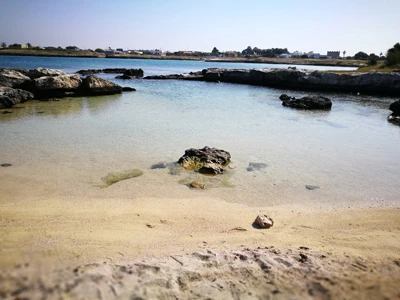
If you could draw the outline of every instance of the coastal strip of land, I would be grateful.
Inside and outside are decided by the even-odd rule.
[[[196,61],[217,62],[240,63],[278,64],[297,65],[333,66],[344,67],[360,67],[365,65],[366,61],[361,60],[335,59],[320,59],[284,58],[251,57],[248,58],[244,57],[212,57],[190,56],[182,56],[172,55],[164,56],[156,55],[120,54],[106,55],[102,53],[91,51],[58,51],[54,50],[54,51],[34,49],[0,49],[0,55],[17,56],[26,56],[71,57],[103,58],[137,59],[171,60],[183,60]]]

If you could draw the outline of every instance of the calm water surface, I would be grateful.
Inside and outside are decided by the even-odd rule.
[[[9,110],[12,114],[0,114],[0,163],[13,163],[12,167],[0,169],[0,178],[13,178],[33,189],[38,185],[46,186],[59,196],[122,197],[126,198],[145,197],[211,197],[256,206],[301,203],[318,206],[327,203],[333,205],[363,204],[374,205],[399,204],[400,181],[398,180],[400,139],[400,128],[387,122],[388,106],[395,99],[337,94],[324,94],[333,100],[333,109],[328,112],[301,111],[283,107],[278,95],[285,93],[301,97],[305,92],[300,92],[233,84],[178,81],[117,80],[108,74],[109,79],[122,85],[135,87],[138,91],[115,96],[63,99],[58,102],[27,102]],[[219,179],[183,172],[173,175],[174,168],[151,170],[149,166],[160,161],[173,163],[189,148],[206,146],[228,150],[232,156],[232,169]],[[120,182],[105,189],[97,188],[105,174],[138,168],[145,172],[144,176]],[[183,184],[192,180],[205,181],[210,188],[203,191],[191,190]],[[83,64],[63,67],[68,70],[106,67]],[[267,165],[264,169],[248,172],[248,163],[262,163]],[[174,65],[169,69],[170,62],[157,61],[161,69],[175,73]],[[40,66],[60,68],[64,60],[59,65],[49,62]],[[320,186],[317,190],[310,191],[305,188],[307,184]],[[192,68],[193,61],[178,68]],[[4,181],[0,185],[0,189],[7,190]],[[30,59],[23,56],[21,64]],[[120,67],[116,63],[107,67]]]
[[[225,63],[194,61],[166,60],[130,59],[115,59],[93,58],[70,58],[64,57],[60,58],[54,57],[0,56],[0,68],[23,68],[30,69],[39,67],[62,69],[68,72],[75,72],[82,69],[126,68],[142,68],[147,76],[154,75],[177,74],[199,71],[206,68],[241,68],[245,69],[258,68],[287,68],[289,65],[271,64],[243,63]],[[296,66],[299,68],[304,69],[327,70],[352,70],[357,68],[327,66]]]

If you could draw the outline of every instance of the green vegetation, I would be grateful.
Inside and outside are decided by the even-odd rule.
[[[396,43],[393,47],[388,50],[387,53],[386,62],[388,66],[391,66],[400,65],[400,43]]]
[[[143,175],[143,171],[142,171],[138,169],[134,169],[132,170],[119,173],[110,173],[106,176],[102,178],[102,180],[105,184],[100,186],[101,188],[105,188],[111,185],[120,181],[136,177]]]
[[[275,57],[277,55],[288,53],[289,53],[288,49],[286,48],[278,48],[264,49],[260,49],[256,47],[255,46],[252,50],[251,46],[248,46],[247,48],[242,51],[242,55],[246,56],[250,56],[254,55],[271,58]]]
[[[215,47],[214,47],[211,53],[214,55],[218,55],[219,54],[219,50]]]
[[[104,50],[100,48],[97,48],[96,50],[95,48],[95,52],[100,53],[104,53]]]
[[[354,59],[361,60],[370,58],[369,57],[369,55],[367,53],[360,51],[359,52],[355,54]]]
[[[372,53],[369,55],[368,66],[373,66],[377,65],[379,57],[373,53]]]

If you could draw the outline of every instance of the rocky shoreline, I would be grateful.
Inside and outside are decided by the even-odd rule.
[[[218,82],[235,83],[255,85],[288,89],[315,91],[341,92],[358,94],[357,93],[376,95],[381,95],[400,96],[400,74],[397,72],[386,73],[382,72],[369,72],[365,73],[355,72],[334,72],[307,70],[299,70],[295,68],[283,69],[220,69],[213,68],[209,69],[205,69],[200,72],[192,73],[180,76],[176,74],[170,76],[166,75],[146,77],[143,79],[171,79],[196,80],[210,82]]]

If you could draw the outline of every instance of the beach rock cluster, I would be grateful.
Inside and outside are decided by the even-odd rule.
[[[399,100],[392,103],[389,108],[393,113],[387,117],[388,121],[397,125],[400,125],[400,100]]]
[[[295,97],[291,97],[286,94],[282,94],[280,97],[283,106],[299,109],[316,110],[327,110],[331,109],[332,105],[332,104],[331,100],[325,97],[321,96],[307,96],[297,99]]]
[[[9,108],[16,104],[32,99],[50,99],[56,97],[89,96],[118,94],[123,91],[133,91],[136,89],[130,88],[123,88],[116,84],[93,75],[88,76],[84,78],[76,74],[67,74],[61,70],[41,68],[38,68],[27,71],[24,69],[0,69],[0,108]]]
[[[229,163],[231,156],[229,152],[222,150],[206,146],[201,149],[196,149],[192,148],[185,151],[185,153],[178,161],[179,164],[187,170],[193,170],[200,173],[204,174],[213,175],[222,174]]]

